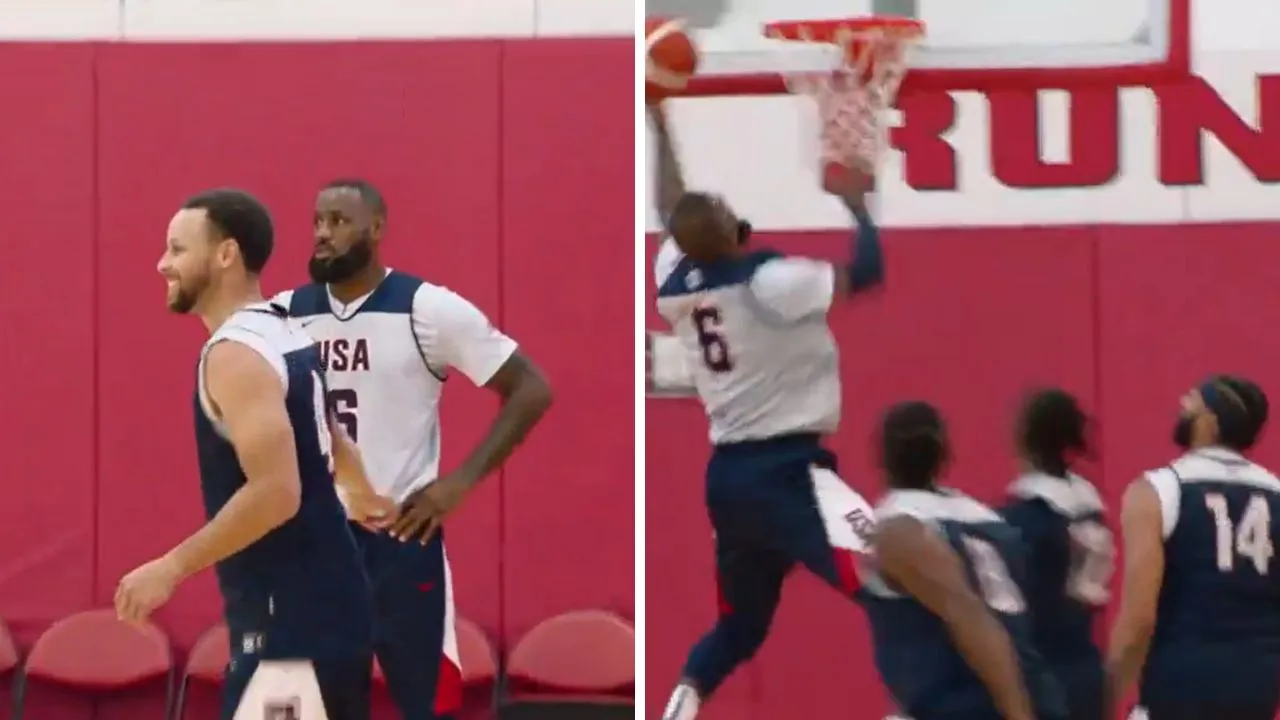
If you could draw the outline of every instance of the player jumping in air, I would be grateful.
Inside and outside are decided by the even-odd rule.
[[[992,510],[967,496],[936,484],[950,453],[945,428],[937,411],[925,402],[906,402],[887,410],[881,424],[881,463],[889,491],[875,508],[877,526],[870,543],[871,559],[863,574],[864,601],[872,627],[876,667],[900,709],[915,720],[1031,720],[1066,720],[1063,691],[1034,648],[1023,573],[1024,547],[1017,531]]]
[[[694,386],[708,414],[713,452],[706,471],[707,510],[713,527],[721,612],[716,624],[691,650],[681,679],[663,716],[667,720],[690,720],[733,670],[753,656],[767,635],[786,575],[799,563],[851,598],[857,589],[854,553],[862,550],[871,521],[869,504],[835,475],[835,457],[821,445],[823,436],[837,429],[841,392],[836,345],[825,320],[833,301],[878,285],[883,269],[877,229],[862,205],[862,193],[851,189],[844,199],[858,224],[851,263],[845,266],[748,249],[743,243],[745,226],[717,196],[685,191],[662,111],[650,109],[658,140],[658,207],[666,221],[666,239],[655,263],[659,308],[684,350]]]
[[[1088,452],[1087,418],[1074,397],[1059,389],[1036,392],[1027,399],[1018,424],[1018,447],[1026,471],[1009,486],[1010,500],[1002,511],[1006,521],[1020,531],[1028,549],[1025,592],[1035,644],[1066,691],[1071,720],[1099,720],[1102,716],[1103,670],[1101,652],[1094,641],[1094,624],[1110,599],[1110,582],[1115,560],[1114,540],[1104,520],[1105,508],[1095,485],[1071,471],[1071,457]]]
[[[308,267],[313,283],[275,297],[274,302],[286,307],[302,330],[318,341],[327,362],[328,400],[337,420],[358,444],[376,491],[402,505],[399,517],[352,527],[373,585],[376,603],[376,654],[395,702],[406,720],[451,718],[462,702],[451,583],[440,523],[482,479],[500,466],[545,413],[552,394],[541,373],[510,338],[495,328],[477,307],[449,289],[386,267],[378,256],[388,215],[383,196],[368,182],[354,179],[331,182],[316,197],[314,218],[315,250]],[[501,408],[486,437],[453,471],[440,475],[439,404],[446,376],[453,369],[500,398]]]
[[[1126,489],[1121,515],[1124,557],[1123,588],[1107,661],[1107,716],[1114,717],[1114,708],[1134,681],[1140,681],[1140,700],[1151,720],[1270,720],[1276,716],[1280,699],[1280,574],[1272,574],[1280,528],[1280,478],[1242,456],[1253,447],[1267,420],[1269,403],[1263,391],[1250,380],[1216,375],[1185,395],[1174,435],[1175,443],[1189,451],[1167,466],[1144,474]]]
[[[335,468],[349,498],[348,512],[361,519],[387,511],[367,486],[356,450],[327,422],[322,362],[312,339],[290,328],[282,309],[263,303],[258,278],[273,249],[273,227],[267,210],[242,190],[212,190],[190,198],[172,219],[158,270],[168,282],[168,305],[174,312],[198,314],[212,334],[200,353],[194,408],[200,478],[209,523],[168,553],[132,571],[121,580],[114,599],[119,616],[127,620],[143,620],[167,601],[180,581],[215,564],[233,651],[224,688],[223,720],[261,718],[287,699],[292,714],[303,719],[362,720],[369,717],[373,601],[370,586],[333,484]]]

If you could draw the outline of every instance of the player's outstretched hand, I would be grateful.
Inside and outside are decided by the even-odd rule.
[[[114,599],[118,617],[122,620],[130,622],[140,622],[145,620],[156,610],[165,604],[171,597],[181,578],[180,570],[168,557],[161,557],[140,566],[123,577],[119,583]]]
[[[399,516],[390,529],[390,534],[403,542],[418,540],[425,546],[438,530],[446,516],[458,506],[474,483],[468,477],[450,472],[411,494],[400,507]]]

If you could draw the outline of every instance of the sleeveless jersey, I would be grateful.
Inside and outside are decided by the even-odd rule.
[[[1167,467],[1148,472],[1145,478],[1155,487],[1161,502],[1165,540],[1165,570],[1159,599],[1157,623],[1144,671],[1141,693],[1145,701],[1226,705],[1276,703],[1280,661],[1280,569],[1275,562],[1275,544],[1280,535],[1280,479],[1264,468],[1226,449],[1203,449],[1186,454]]]
[[[1013,642],[1038,719],[1065,718],[1065,698],[1034,646],[1023,587],[1025,581],[1023,544],[1016,530],[1004,522],[995,511],[960,493],[939,488],[933,491],[901,490],[890,492],[875,509],[877,523],[896,516],[912,516],[949,543],[964,563],[971,584],[1006,628]],[[955,647],[945,624],[919,601],[899,591],[870,564],[862,568],[863,596],[871,624],[876,665],[884,682],[902,712],[916,720],[999,717],[988,690]]]
[[[1027,574],[1024,590],[1030,612],[1035,643],[1051,667],[1057,668],[1082,663],[1101,666],[1101,654],[1094,640],[1094,620],[1109,601],[1115,554],[1114,540],[1104,518],[1105,507],[1097,490],[1090,482],[1076,475],[1060,478],[1038,473],[1029,473],[1016,479],[1008,489],[1009,501],[1002,512],[1007,522],[1020,531],[1028,551]]]
[[[289,328],[284,310],[260,303],[237,312],[215,331],[201,352],[195,407],[195,425],[203,498],[207,516],[212,519],[247,481],[232,444],[225,438],[204,387],[204,362],[210,348],[221,342],[237,342],[252,348],[272,365],[286,389],[285,406],[292,425],[301,485],[301,502],[297,514],[257,542],[216,565],[216,573],[225,605],[226,619],[238,650],[270,659],[331,657],[366,651],[372,641],[372,594],[363,564],[336,493],[331,468],[331,439],[325,417],[323,376],[318,349],[310,338]]]
[[[828,263],[760,251],[711,263],[697,263],[680,255],[669,239],[660,251],[655,268],[658,289],[657,308],[670,324],[692,370],[692,381],[709,417],[711,443],[722,444],[800,433],[830,434],[839,426],[841,395],[837,347],[824,317],[833,298],[835,269]]]
[[[276,296],[272,302],[287,307],[297,328],[318,341],[326,368],[329,404],[337,420],[358,447],[371,482],[379,493],[399,501],[436,478],[439,471],[440,443],[439,403],[449,368],[456,368],[478,385],[486,383],[516,349],[516,343],[495,329],[477,307],[449,290],[397,271],[391,271],[371,293],[343,307],[323,285],[312,284]]]

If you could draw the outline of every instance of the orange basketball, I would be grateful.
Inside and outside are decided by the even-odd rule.
[[[684,88],[697,69],[698,54],[691,39],[684,29],[684,22],[678,19],[646,18],[646,102],[651,104],[660,101]]]

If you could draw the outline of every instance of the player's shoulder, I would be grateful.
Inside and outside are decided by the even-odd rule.
[[[948,522],[975,524],[1002,522],[1000,515],[990,507],[963,493],[951,489],[940,488],[933,490],[893,490],[882,498],[875,508],[875,514],[878,521],[883,521],[893,517],[910,517],[923,522],[933,524]]]
[[[1146,471],[1143,476],[1158,487],[1206,483],[1225,485],[1237,485],[1280,494],[1280,479],[1267,468],[1246,458],[1237,452],[1221,448],[1203,448],[1188,452],[1176,459],[1167,466]]]
[[[683,256],[676,261],[665,278],[659,281],[658,297],[667,297],[684,295],[746,284],[768,263],[786,256],[772,249],[756,249],[733,258],[710,263],[700,263]]]
[[[1069,517],[1077,517],[1104,512],[1105,505],[1101,495],[1091,482],[1077,474],[1070,474],[1065,478],[1053,477],[1043,473],[1027,473],[1018,477],[1008,488],[1008,495],[1015,500],[1041,501],[1058,514]]]

